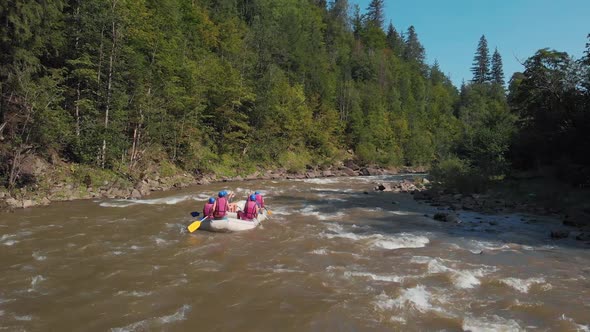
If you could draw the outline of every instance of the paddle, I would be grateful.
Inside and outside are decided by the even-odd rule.
[[[200,220],[195,221],[188,226],[188,231],[191,233],[197,230],[200,226],[202,221],[204,221],[209,216],[205,216]]]

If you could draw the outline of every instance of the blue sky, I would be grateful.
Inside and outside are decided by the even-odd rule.
[[[547,47],[566,52],[578,59],[582,56],[590,29],[590,0],[417,0],[413,1],[385,0],[386,26],[392,21],[398,31],[406,31],[410,25],[414,25],[420,39],[426,50],[427,62],[431,64],[437,59],[442,70],[450,76],[455,85],[460,86],[462,79],[469,81],[472,77],[470,69],[478,42],[482,34],[486,36],[491,54],[496,46],[503,58],[505,77],[508,82],[513,72],[524,70],[520,64],[539,49]],[[350,5],[358,3],[363,13],[371,0],[350,0]]]

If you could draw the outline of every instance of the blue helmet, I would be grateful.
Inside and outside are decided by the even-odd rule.
[[[256,192],[253,194],[258,195],[261,193],[259,191],[254,191]]]
[[[224,190],[223,190],[219,192],[218,195],[220,197],[225,197],[227,194],[228,193]]]
[[[255,194],[251,194],[253,195],[249,195],[251,196],[249,197],[251,201],[256,201],[256,195]]]
[[[211,197],[210,197],[208,201],[210,204],[216,203],[215,202],[215,198]]]

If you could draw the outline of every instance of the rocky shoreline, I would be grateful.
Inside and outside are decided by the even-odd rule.
[[[553,229],[548,231],[548,236],[554,239],[561,239],[571,237],[590,245],[590,208],[586,206],[577,206],[566,209],[558,209],[527,203],[514,202],[501,197],[499,193],[477,194],[463,194],[450,192],[446,190],[433,188],[428,180],[418,178],[418,181],[410,179],[398,181],[374,183],[373,191],[405,193],[411,194],[416,201],[435,207],[440,211],[429,217],[439,221],[457,224],[462,223],[461,212],[470,211],[492,215],[517,213],[551,217],[562,221],[562,224],[571,229]]]
[[[144,175],[141,180],[131,183],[118,179],[111,181],[105,181],[97,185],[92,183],[80,184],[61,182],[52,183],[48,189],[32,188],[23,188],[13,193],[0,190],[0,210],[9,210],[48,205],[52,202],[99,198],[106,199],[139,199],[147,196],[156,191],[164,191],[182,188],[193,185],[203,185],[218,182],[226,182],[260,180],[295,179],[359,176],[389,175],[424,172],[428,170],[423,167],[412,168],[408,167],[396,168],[370,167],[361,167],[349,161],[340,166],[327,167],[323,169],[309,169],[304,172],[292,173],[284,169],[276,169],[260,171],[244,176],[226,177],[213,174],[202,174],[194,175],[183,173],[165,177],[158,174]],[[41,177],[46,167],[39,167],[30,171],[33,176]]]

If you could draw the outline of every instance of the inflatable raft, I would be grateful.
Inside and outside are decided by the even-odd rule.
[[[237,212],[228,212],[224,219],[210,219],[208,218],[202,221],[199,229],[204,230],[215,232],[232,232],[243,231],[253,229],[257,227],[261,222],[267,218],[267,214],[266,210],[262,210],[265,211],[257,216],[259,217],[250,221],[248,220],[242,220],[237,218]],[[246,201],[241,201],[236,203],[238,207],[242,208]]]

